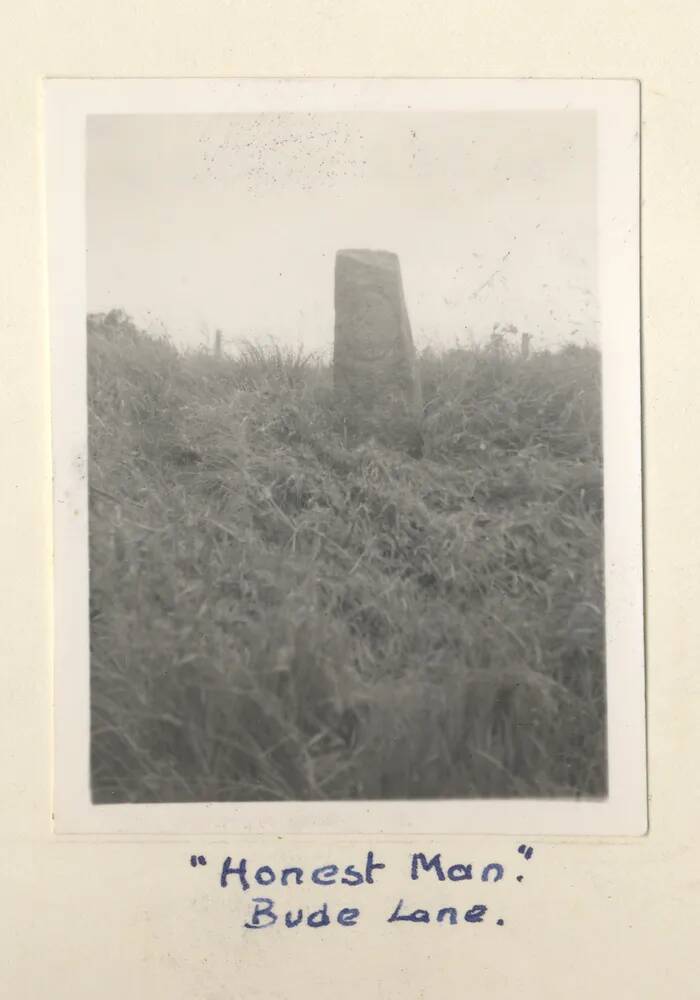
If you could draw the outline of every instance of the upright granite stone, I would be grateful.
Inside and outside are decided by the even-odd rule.
[[[421,446],[422,395],[410,325],[405,302],[398,256],[391,252],[357,249],[337,251],[335,271],[335,313],[334,386],[352,433],[358,436],[373,435],[389,443],[419,454]]]

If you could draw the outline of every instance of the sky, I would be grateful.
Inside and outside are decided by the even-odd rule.
[[[497,322],[533,334],[533,348],[598,341],[595,114],[587,111],[488,112],[420,112],[395,112],[91,116],[87,128],[87,282],[89,312],[122,308],[151,333],[167,333],[179,347],[211,345],[218,327],[228,349],[245,340],[268,340],[328,355],[332,351],[334,258],[338,248],[366,248],[391,250],[399,254],[409,316],[417,346],[449,347],[487,339]]]

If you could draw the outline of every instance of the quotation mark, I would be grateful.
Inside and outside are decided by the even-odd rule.
[[[525,860],[530,860],[534,852],[533,848],[524,844],[520,844],[517,850],[520,854],[524,856]],[[524,878],[523,874],[515,877],[518,882],[522,882]]]
[[[190,858],[190,863],[193,868],[199,866],[197,865],[203,866],[207,864],[205,856],[201,855],[196,855],[192,854]]]

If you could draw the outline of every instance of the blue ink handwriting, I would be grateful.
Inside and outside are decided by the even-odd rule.
[[[234,886],[244,893],[258,887],[276,886],[274,892],[305,886],[353,888],[375,885],[379,874],[388,866],[376,858],[374,850],[367,850],[361,862],[342,866],[331,861],[307,868],[297,865],[276,868],[269,864],[254,864],[245,857],[226,856],[220,866],[219,885],[223,890]],[[244,924],[245,929],[258,930],[276,926],[288,929],[307,927],[313,929],[335,926],[346,928],[358,926],[361,916],[360,906],[334,905],[326,901],[308,908],[299,907],[283,908],[272,896],[252,896],[249,917]],[[412,883],[427,880],[433,883],[455,884],[468,882],[481,885],[485,893],[491,885],[507,882],[514,877],[520,885],[525,877],[522,873],[512,873],[509,877],[504,864],[498,861],[477,864],[463,859],[444,859],[441,851],[433,854],[417,851],[410,855],[406,873]],[[449,926],[494,923],[500,927],[506,925],[503,917],[492,918],[490,906],[469,900],[432,909],[414,905],[401,897],[385,920],[389,924],[445,924]],[[521,843],[516,852],[525,861],[532,860],[535,848]],[[191,868],[205,867],[208,862],[204,854],[191,854],[189,860]]]

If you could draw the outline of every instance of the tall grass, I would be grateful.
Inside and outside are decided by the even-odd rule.
[[[141,334],[123,315],[89,319],[92,785],[95,802],[530,796],[600,796],[606,791],[600,358],[593,348],[536,354],[526,361],[477,349],[423,355],[421,369],[425,399],[424,454],[419,460],[374,440],[350,446],[335,405],[330,370],[312,357],[248,345],[236,358],[178,353],[170,343]]]

